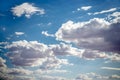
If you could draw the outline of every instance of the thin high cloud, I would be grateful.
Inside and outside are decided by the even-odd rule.
[[[22,17],[20,16],[25,15],[25,17],[30,18],[31,16],[32,15],[36,13],[40,15],[45,14],[45,10],[41,8],[36,7],[32,4],[25,2],[27,3],[23,3],[14,7],[13,6],[11,11],[14,13],[12,14],[18,17]]]
[[[118,9],[116,8],[110,8],[112,9],[104,10],[100,11],[100,12],[88,13],[88,15],[94,14],[92,15],[94,15],[107,13],[116,11]]]
[[[20,35],[24,35],[26,33],[22,32],[15,32],[15,35],[20,36]]]
[[[101,67],[101,69],[111,70],[115,70],[119,71],[120,69],[120,68],[116,68],[110,67]]]

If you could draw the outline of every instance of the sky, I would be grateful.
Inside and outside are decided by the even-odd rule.
[[[120,0],[1,0],[0,5],[0,80],[120,80],[120,22]]]

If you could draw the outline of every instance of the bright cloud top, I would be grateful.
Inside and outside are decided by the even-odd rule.
[[[45,13],[44,9],[36,7],[32,4],[28,3],[23,3],[23,4],[16,6],[12,8],[12,11],[15,16],[20,17],[23,15],[25,15],[25,17],[30,18],[30,16],[36,13],[41,14],[39,15],[45,14]]]

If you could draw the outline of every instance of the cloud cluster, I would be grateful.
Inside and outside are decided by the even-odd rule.
[[[111,75],[109,76],[105,75],[107,76],[103,75],[105,76],[102,75],[91,72],[92,73],[80,74],[79,74],[78,78],[77,76],[75,80],[108,80],[112,79],[110,80],[116,79],[120,79],[120,76],[118,75]]]
[[[30,18],[30,16],[36,13],[41,14],[39,15],[45,14],[45,13],[44,9],[36,7],[32,4],[25,2],[27,3],[23,3],[20,5],[13,7],[11,11],[12,11],[15,16],[20,17],[23,15],[25,15],[25,17]]]
[[[120,42],[120,36],[119,38],[120,32],[120,23],[110,23],[103,19],[95,18],[88,21],[84,22],[82,22],[74,23],[73,21],[69,21],[63,24],[62,25],[56,33],[55,33],[57,40],[61,40],[67,42],[71,42],[73,43],[77,46],[81,48],[90,49],[92,50],[96,50],[106,52],[115,52],[119,53],[120,51],[120,46],[119,48]],[[111,37],[112,35],[112,39]]]
[[[11,44],[6,46],[6,48],[10,51],[7,54],[8,57],[12,60],[12,64],[16,65],[17,66],[42,66],[39,68],[44,69],[59,68],[61,68],[59,67],[63,64],[67,65],[69,64],[67,60],[66,59],[62,59],[56,58],[58,57],[54,55],[57,54],[48,46],[42,43],[40,43],[36,41],[29,41],[29,42],[25,40],[21,41],[18,41],[14,42]]]

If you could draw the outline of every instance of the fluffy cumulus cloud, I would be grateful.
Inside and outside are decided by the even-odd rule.
[[[110,23],[103,19],[95,18],[93,19],[92,19],[88,21],[84,22],[80,22],[74,23],[73,21],[69,21],[63,24],[62,25],[56,33],[56,38],[57,40],[61,40],[67,42],[71,42],[75,44],[77,46],[81,48],[89,49],[94,50],[102,51],[107,52],[115,52],[119,53],[120,51],[120,46],[119,48],[120,42],[120,36],[119,38],[120,30],[120,23]],[[112,35],[112,39],[111,37]]]
[[[29,41],[29,42],[25,40],[21,41],[19,41],[13,42],[13,43],[6,46],[6,48],[10,51],[7,54],[8,57],[12,60],[12,64],[19,66],[41,66],[41,69],[45,69],[58,68],[61,66],[59,65],[65,64],[69,64],[67,60],[65,59],[60,59],[56,57],[54,51],[46,45],[42,43],[40,43],[36,41]]]
[[[23,15],[25,15],[25,17],[30,18],[30,16],[36,13],[41,15],[44,14],[45,14],[45,13],[44,9],[36,7],[32,4],[25,2],[27,3],[22,3],[22,4],[11,8],[13,9],[11,10],[15,16],[20,17]]]

